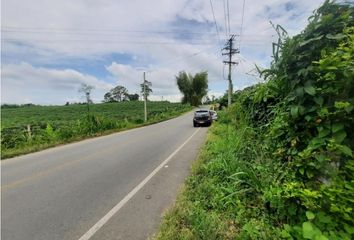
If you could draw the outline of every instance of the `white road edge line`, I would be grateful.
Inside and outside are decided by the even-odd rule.
[[[172,159],[172,157],[178,153],[192,138],[200,129],[199,127],[185,142],[181,145],[170,155],[156,168],[141,182],[131,191],[116,205],[103,217],[94,225],[83,235],[78,239],[80,240],[88,240],[107,222],[137,193],[152,177]]]

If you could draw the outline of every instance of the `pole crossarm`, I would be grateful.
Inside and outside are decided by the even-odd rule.
[[[223,63],[228,64],[237,65],[238,63],[239,62],[229,61],[223,61]]]

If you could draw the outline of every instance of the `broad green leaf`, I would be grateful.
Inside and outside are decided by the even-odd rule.
[[[301,76],[302,75],[306,77],[308,74],[308,69],[304,68],[301,68],[297,73],[298,76]]]
[[[319,131],[319,136],[317,137],[322,138],[330,134],[330,130],[326,129],[321,129],[323,130]]]
[[[314,112],[318,109],[317,108],[316,106],[313,106],[309,108],[308,107],[306,108],[307,112],[310,112],[308,113],[313,112]]]
[[[300,115],[304,115],[306,109],[305,108],[305,107],[300,105],[299,108],[299,113]]]
[[[313,171],[309,170],[308,171],[307,169],[306,174],[308,178],[312,178],[314,175]],[[309,165],[310,165],[310,164],[309,163]]]
[[[314,230],[313,226],[311,222],[305,222],[302,224],[303,236],[306,239],[312,239],[312,238],[314,234]]]
[[[306,218],[307,216],[308,220],[311,220],[315,218],[315,214],[314,213],[310,211],[306,211]]]
[[[294,118],[298,117],[299,109],[299,107],[297,106],[291,106],[290,113],[291,111],[291,116]]]
[[[305,92],[312,96],[314,96],[316,93],[316,89],[312,86],[308,85],[310,86],[305,86],[304,88]]]
[[[305,119],[308,123],[311,119],[312,121],[312,116],[308,115],[306,115],[305,118]]]
[[[354,234],[354,227],[352,226],[350,226],[346,224],[345,223],[344,228],[349,234]]]
[[[334,123],[332,126],[332,132],[334,133],[338,132],[338,131],[343,129],[344,127],[345,126],[341,123]]]
[[[337,70],[338,68],[334,66],[329,66],[325,68],[328,70]]]
[[[281,231],[281,237],[284,238],[290,238],[291,236],[289,232],[284,229]]]
[[[320,235],[316,235],[315,238],[315,240],[327,240],[329,239],[325,236],[321,234]]]
[[[326,160],[326,156],[323,154],[316,154],[315,156],[316,160],[320,162],[324,162]]]
[[[321,96],[317,97],[315,97],[314,100],[318,105],[322,106],[324,101],[323,97]]]
[[[331,223],[331,217],[327,216],[324,212],[319,212],[316,216],[317,220],[322,223]]]
[[[314,148],[318,148],[318,147],[323,145],[325,143],[325,139],[321,137],[317,137],[313,138],[310,142],[311,146]],[[329,131],[328,132],[329,134]]]
[[[331,34],[327,34],[326,37],[326,38],[334,40],[340,40],[346,37],[346,35],[341,33],[339,33],[335,35]]]
[[[302,98],[304,94],[304,88],[303,87],[299,87],[295,89],[296,96],[300,98]]]
[[[312,117],[310,115],[306,115],[305,118],[306,121],[308,122],[312,120]]]
[[[299,46],[301,47],[306,45],[314,41],[320,40],[323,36],[322,34],[321,36],[314,38],[309,39],[300,43]]]
[[[344,109],[350,106],[351,104],[349,102],[335,101],[334,105],[336,107],[334,108],[340,109]]]
[[[291,229],[290,225],[286,224],[283,225],[283,226],[286,231],[291,231]]]
[[[321,108],[319,114],[321,116],[327,116],[329,113],[328,109],[326,108]]]
[[[347,106],[349,107],[345,107],[345,111],[348,113],[350,113],[354,108],[354,106]]]
[[[346,155],[351,157],[353,156],[352,154],[352,150],[348,147],[344,145],[339,145],[338,148],[342,153]]]
[[[337,143],[342,143],[342,142],[345,138],[347,135],[345,131],[343,130],[338,131],[340,132],[335,132],[333,135],[333,136]]]

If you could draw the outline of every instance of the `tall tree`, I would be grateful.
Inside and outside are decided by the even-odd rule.
[[[104,95],[104,102],[118,102],[129,99],[128,98],[128,90],[123,86],[117,85],[119,86],[117,86],[113,88],[108,92]]]
[[[200,105],[203,97],[207,95],[208,85],[208,76],[207,72],[202,72],[198,73],[193,76],[192,74],[188,74],[184,71],[180,72],[179,71],[179,75],[176,78],[177,84],[179,89],[183,95],[182,102],[183,103],[189,103],[194,106],[196,106]]]
[[[107,92],[104,96],[104,102],[114,102],[115,101],[112,96],[111,92]]]
[[[121,86],[119,85],[117,86],[110,91],[113,99],[119,102],[127,99],[128,91],[124,86]]]
[[[138,94],[134,93],[136,94],[128,94],[127,96],[130,101],[138,101],[139,99],[139,94]]]
[[[151,88],[152,84],[152,83],[146,80],[145,79],[144,83],[140,84],[141,88],[141,93],[144,99],[147,100],[147,99],[150,94],[151,93],[153,92]],[[145,88],[144,86],[145,83]]]
[[[94,88],[93,86],[86,84],[82,83],[79,89],[79,92],[84,94],[84,97],[86,98],[87,110],[89,114],[90,111],[89,104],[92,103],[91,96],[90,97],[91,93],[91,92]]]

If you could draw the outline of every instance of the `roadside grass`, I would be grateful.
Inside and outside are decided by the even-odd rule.
[[[52,147],[85,139],[109,134],[156,123],[173,118],[193,109],[191,106],[177,103],[161,102],[149,102],[150,109],[148,115],[148,121],[144,122],[143,118],[142,103],[120,102],[122,103],[95,104],[91,106],[91,112],[88,116],[84,105],[65,106],[35,106],[12,109],[2,109],[1,148],[1,159],[4,159],[41,150]],[[31,126],[31,131],[27,132],[27,124]]]
[[[184,187],[175,204],[165,215],[161,226],[154,238],[158,240],[177,239],[236,239],[255,239],[260,236],[264,239],[280,239],[279,235],[272,227],[273,222],[268,217],[267,211],[262,198],[262,192],[277,178],[278,166],[271,166],[258,134],[251,128],[244,124],[235,125],[228,123],[228,113],[220,113],[221,121],[213,124],[209,131],[207,141],[192,169],[191,175],[187,180]],[[271,168],[276,172],[270,173]]]
[[[173,239],[179,240],[190,239],[226,239],[227,228],[225,225],[221,215],[216,211],[211,209],[206,209],[204,206],[206,201],[210,203],[210,198],[217,185],[214,178],[206,179],[203,172],[207,170],[206,165],[209,161],[216,144],[220,141],[220,137],[215,134],[217,130],[214,123],[209,131],[209,132],[206,144],[201,151],[196,162],[193,165],[191,175],[186,182],[174,205],[165,215],[159,231],[153,238],[154,239],[164,240]],[[200,194],[205,192],[205,194],[200,195]],[[196,190],[192,188],[197,187]],[[195,185],[199,182],[198,186]]]
[[[220,121],[210,128],[208,140],[195,166],[191,177],[186,181],[185,188],[174,206],[165,217],[159,232],[155,235],[155,239],[238,239],[242,240],[255,239],[278,239],[345,240],[354,239],[354,173],[354,137],[353,133],[354,117],[353,79],[354,27],[353,22],[354,8],[352,4],[327,1],[309,18],[309,24],[300,34],[290,38],[283,34],[283,29],[277,26],[276,30],[280,38],[273,54],[274,60],[270,68],[260,72],[266,81],[233,93],[234,102],[226,111],[219,114]]]

